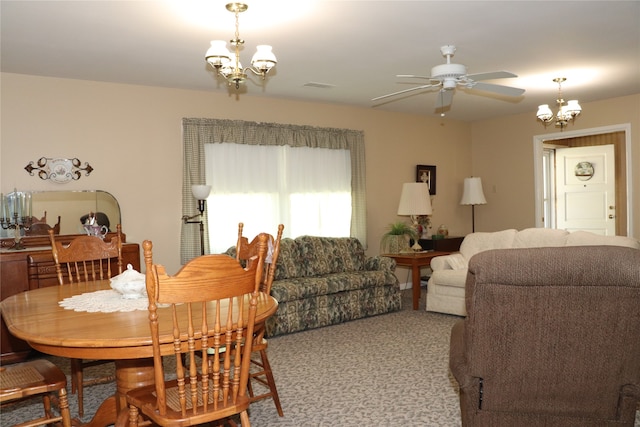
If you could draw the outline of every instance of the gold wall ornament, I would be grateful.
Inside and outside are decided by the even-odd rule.
[[[83,168],[81,161],[77,158],[68,159],[60,158],[50,158],[42,157],[36,162],[30,161],[28,165],[24,168],[32,177],[35,170],[41,179],[46,180],[48,179],[57,183],[66,183],[71,181],[80,179],[84,170],[85,176],[89,176],[93,169],[86,161]]]

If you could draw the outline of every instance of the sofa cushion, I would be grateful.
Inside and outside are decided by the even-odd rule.
[[[364,250],[360,242],[354,238],[336,238],[309,236],[302,236],[295,239],[298,246],[299,262],[299,273],[305,277],[315,277],[315,276],[348,271],[359,271],[364,269],[364,265],[365,259]]]
[[[584,231],[574,231],[568,235],[566,245],[568,246],[603,245],[622,246],[640,249],[640,241],[631,237],[621,236],[612,236],[596,235],[596,234]]]
[[[299,260],[298,247],[297,243],[291,238],[281,238],[279,256],[276,263],[275,280],[290,278],[300,277],[301,273],[299,269],[300,264]]]
[[[381,286],[388,284],[389,277],[385,271],[361,271],[359,272],[351,272],[335,273],[314,277],[305,277],[291,278],[274,281],[271,291],[272,296],[280,303],[302,299],[311,298],[322,295],[327,295],[342,292]]]
[[[569,232],[559,229],[535,228],[529,228],[517,232],[513,241],[512,248],[552,247],[565,246]]]
[[[467,235],[464,239],[460,247],[460,253],[468,260],[477,253],[492,249],[496,249],[511,248],[516,234],[518,230],[512,229],[495,232],[478,232]]]

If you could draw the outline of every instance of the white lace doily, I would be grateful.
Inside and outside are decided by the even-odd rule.
[[[81,312],[125,312],[137,310],[148,310],[148,300],[146,296],[138,299],[124,299],[121,294],[114,290],[101,290],[93,292],[86,293],[67,298],[58,303],[63,308]]]

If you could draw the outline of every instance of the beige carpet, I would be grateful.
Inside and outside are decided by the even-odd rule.
[[[450,375],[448,367],[449,332],[458,317],[424,312],[424,289],[420,310],[411,310],[410,291],[403,291],[403,311],[269,339],[269,353],[283,407],[284,417],[279,417],[271,400],[264,400],[251,405],[250,415],[253,426],[424,426],[453,427],[460,426],[457,384]],[[89,420],[103,399],[114,391],[114,384],[92,386],[85,389],[85,422]],[[14,407],[3,408],[0,417],[2,425],[13,425],[40,407],[35,404],[21,404]],[[70,396],[72,416],[77,416],[77,404],[75,396]],[[50,358],[68,372],[68,363],[62,358]],[[640,427],[640,412],[636,424]]]

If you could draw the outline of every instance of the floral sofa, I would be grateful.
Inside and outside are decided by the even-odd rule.
[[[279,303],[277,311],[265,324],[266,336],[274,336],[326,326],[375,315],[396,311],[401,308],[401,295],[397,279],[394,273],[396,264],[392,258],[378,256],[366,257],[361,242],[355,238],[338,238],[303,236],[294,239],[282,238],[280,245],[280,251],[276,266],[275,279],[270,293]],[[226,253],[235,257],[235,249],[231,248]]]
[[[605,236],[583,231],[570,232],[558,229],[534,228],[519,230],[511,229],[494,232],[478,232],[467,235],[461,244],[459,253],[432,258],[431,264],[432,274],[427,284],[426,310],[436,312],[465,316],[466,312],[465,301],[465,282],[467,277],[468,263],[472,256],[480,252],[493,249],[548,247],[568,246],[599,245],[625,246],[640,249],[640,241],[634,238],[621,236]]]

